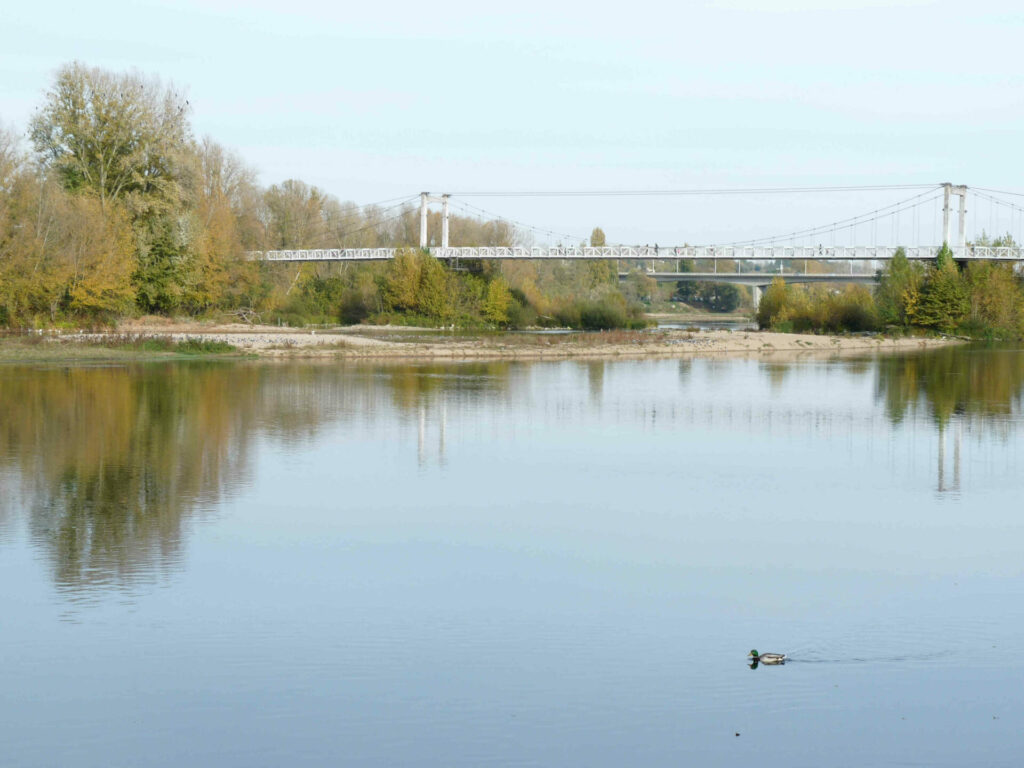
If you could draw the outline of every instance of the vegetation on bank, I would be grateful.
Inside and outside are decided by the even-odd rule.
[[[71,64],[61,68],[27,129],[27,146],[0,125],[0,328],[107,328],[125,317],[150,314],[294,325],[369,322],[468,328],[568,327],[585,329],[640,328],[645,310],[664,311],[686,304],[715,312],[732,312],[746,302],[746,289],[715,283],[658,283],[638,269],[620,281],[612,262],[463,262],[452,270],[418,249],[419,217],[408,201],[361,207],[341,201],[296,179],[261,188],[251,167],[212,140],[194,138],[183,94],[154,80]],[[838,291],[773,284],[763,299],[757,317],[762,327],[784,330],[856,331],[924,329],[992,338],[1017,338],[1024,335],[1021,280],[1008,266],[978,263],[960,270],[946,251],[928,268],[898,255],[881,275],[875,294],[860,286]],[[403,249],[393,262],[369,264],[276,264],[249,260],[247,252],[279,249],[376,246]],[[522,244],[524,236],[507,222],[451,215],[450,243],[497,246]],[[605,234],[595,227],[590,244],[605,245]],[[695,265],[682,259],[673,268],[692,271]],[[431,214],[431,231],[440,231],[439,214]]]
[[[189,124],[187,99],[172,87],[132,74],[118,74],[73,63],[61,68],[27,129],[28,150],[15,133],[0,126],[0,327],[21,328],[110,326],[123,317],[144,314],[201,317],[234,316],[242,320],[292,324],[385,321],[397,323],[511,328],[551,324],[579,328],[628,328],[643,325],[640,301],[622,291],[610,264],[464,264],[452,271],[418,250],[419,219],[410,202],[360,207],[341,201],[296,179],[260,188],[254,172],[240,158],[208,138],[196,139]],[[407,248],[393,263],[355,265],[271,264],[249,260],[246,252],[278,249],[376,246]],[[450,217],[450,244],[501,246],[521,243],[522,236],[508,223],[455,215]],[[605,234],[596,228],[591,241],[603,245]],[[439,231],[439,214],[431,214],[431,230]]]
[[[428,253],[418,249],[404,248],[387,264],[362,265],[325,276],[311,275],[305,286],[278,314],[288,319],[317,318],[316,322],[362,323],[479,328],[569,327],[586,329],[641,328],[646,325],[641,302],[629,300],[619,288],[617,276],[610,264],[576,263],[552,264],[525,263],[500,265],[492,262],[464,262],[458,270],[448,269]]]
[[[765,292],[757,312],[759,327],[780,331],[855,332],[887,330],[899,332],[936,332],[988,339],[1024,339],[1024,281],[1011,265],[988,262],[971,262],[963,270],[957,265],[949,248],[944,245],[934,263],[909,262],[903,249],[899,249],[887,267],[879,273],[877,288],[873,294],[866,286],[848,286],[841,291],[788,285],[779,277]],[[1007,237],[998,240],[997,244],[1012,245],[1012,240]]]
[[[33,362],[55,360],[65,361],[69,360],[80,361],[120,359],[127,360],[239,355],[241,351],[233,345],[223,341],[198,338],[189,338],[178,341],[168,337],[143,334],[118,334],[54,336],[46,333],[8,334],[0,335],[0,362]]]

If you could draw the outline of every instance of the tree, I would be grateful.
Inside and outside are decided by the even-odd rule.
[[[731,312],[739,307],[741,300],[741,293],[739,288],[735,285],[727,283],[722,283],[718,284],[712,283],[713,289],[707,300],[708,308],[715,312]]]
[[[972,245],[994,247],[1014,247],[1016,244],[1012,235],[1008,232],[1001,236],[990,237],[983,229],[981,235],[971,243]]]
[[[1010,265],[987,262],[973,262],[968,267],[966,279],[970,296],[970,322],[984,333],[1014,337],[1024,332],[1024,293],[1019,279]]]
[[[952,250],[945,241],[937,253],[934,266],[936,270],[942,270],[952,266],[955,268],[955,264]]]
[[[970,307],[967,289],[952,256],[951,250],[944,244],[937,255],[936,264],[929,271],[916,301],[908,304],[907,312],[912,323],[948,332],[955,330],[967,317]]]
[[[30,138],[45,168],[53,171],[68,191],[94,191],[105,211],[111,200],[127,200],[134,213],[144,213],[151,207],[173,205],[181,196],[181,159],[189,139],[188,102],[174,89],[135,74],[114,74],[75,62],[61,67],[41,109],[30,122]]]
[[[624,297],[629,301],[636,302],[649,301],[654,294],[657,288],[657,282],[639,269],[634,269],[628,275],[621,285],[621,290]]]
[[[68,274],[66,290],[67,310],[93,318],[117,316],[129,312],[135,302],[135,290],[130,279],[135,266],[133,233],[125,215],[117,211],[102,211],[95,197],[73,196],[65,201],[66,210],[61,217],[64,231],[63,256]]]
[[[909,324],[908,302],[916,302],[923,277],[923,271],[919,265],[910,262],[903,247],[898,247],[886,268],[879,275],[879,285],[876,291],[875,298],[880,322],[884,325],[905,325]]]
[[[443,321],[450,319],[452,312],[452,299],[449,289],[448,273],[442,263],[428,254],[421,252],[420,257],[421,264],[420,281],[418,288],[417,303],[419,311],[426,316]]]
[[[781,277],[776,277],[764,292],[756,312],[756,319],[760,328],[769,328],[778,318],[784,314],[790,301],[790,295],[789,288]]]
[[[0,196],[5,196],[9,193],[11,184],[22,164],[22,156],[19,150],[17,138],[14,132],[0,125]]]
[[[26,171],[13,178],[5,195],[12,215],[6,224],[0,221],[0,304],[5,323],[28,323],[41,316],[52,322],[60,315],[75,313],[93,318],[125,312],[131,308],[135,293],[130,281],[135,264],[132,233],[126,218],[116,211],[103,212],[95,196],[70,195],[56,183]]]
[[[508,284],[503,278],[499,277],[491,281],[488,285],[482,308],[485,319],[494,324],[503,326],[509,324],[509,309],[513,299]]]
[[[245,258],[242,227],[249,210],[255,187],[255,174],[240,158],[206,137],[193,151],[194,175],[198,182],[195,186],[190,214],[195,232],[193,275],[194,279],[183,298],[185,303],[196,309],[202,309],[220,304],[235,306],[245,302],[254,289],[257,279],[257,265]]]
[[[343,293],[338,310],[339,319],[346,324],[351,324],[361,322],[375,312],[381,311],[380,291],[373,273],[368,269],[357,269],[348,274],[350,283]]]
[[[5,273],[9,272],[9,244],[11,239],[23,225],[23,222],[17,221],[12,210],[12,202],[14,187],[19,177],[23,160],[19,151],[15,134],[0,125],[0,326],[10,322],[10,309],[7,304],[12,298],[10,285],[5,283]]]
[[[615,267],[615,262],[608,260],[592,260],[574,264],[569,269],[569,273],[573,282],[579,285],[582,292],[592,296],[605,293],[609,288],[614,288],[619,280]]]
[[[604,231],[599,227],[595,227],[590,236],[590,247],[604,247],[606,244],[606,237]]]
[[[268,217],[267,226],[269,244],[275,249],[318,248],[333,244],[329,242],[324,210],[328,197],[316,187],[312,187],[299,180],[290,179],[271,187],[264,193]]]
[[[400,249],[389,264],[387,272],[383,280],[382,291],[384,299],[389,309],[403,311],[414,311],[418,305],[418,294],[422,269],[418,251],[411,249]]]
[[[695,306],[703,307],[715,312],[730,312],[739,307],[743,296],[737,286],[727,283],[716,283],[703,281],[697,282],[679,281],[674,295],[680,300]],[[688,268],[682,271],[690,271]]]
[[[171,217],[158,217],[149,221],[145,229],[137,233],[138,263],[133,279],[137,287],[139,307],[145,312],[169,313],[182,306],[185,286],[190,279],[191,260],[185,233]]]

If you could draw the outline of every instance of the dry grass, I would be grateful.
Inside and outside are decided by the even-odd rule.
[[[179,341],[164,337],[147,334],[57,334],[32,332],[25,334],[0,334],[0,362],[31,362],[132,360],[162,358],[176,358],[215,355],[230,355],[240,353],[237,348],[225,342],[201,339],[187,339]]]
[[[497,335],[486,335],[466,340],[489,347],[528,347],[532,348],[563,347],[582,347],[587,348],[617,346],[634,346],[660,344],[668,338],[668,334],[662,332],[616,330],[597,332],[543,333],[513,333]]]

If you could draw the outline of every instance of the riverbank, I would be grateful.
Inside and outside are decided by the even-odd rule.
[[[134,334],[115,333],[103,334],[67,333],[34,333],[23,335],[0,335],[0,363],[87,363],[128,362],[144,360],[182,360],[203,357],[243,357],[251,355],[226,341],[208,338],[201,334],[178,339],[160,333]]]
[[[836,336],[763,331],[693,330],[660,329],[651,331],[475,333],[385,326],[359,326],[306,330],[236,324],[214,325],[166,321],[148,322],[133,321],[116,333],[43,334],[34,338],[12,337],[0,341],[0,362],[132,360],[235,356],[253,356],[266,358],[413,359],[533,359],[718,356],[852,356],[923,349],[961,342],[950,338],[889,338],[877,335]]]

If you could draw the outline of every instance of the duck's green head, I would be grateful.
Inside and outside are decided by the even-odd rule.
[[[749,656],[756,659],[759,655],[757,650],[755,649],[750,651]]]

